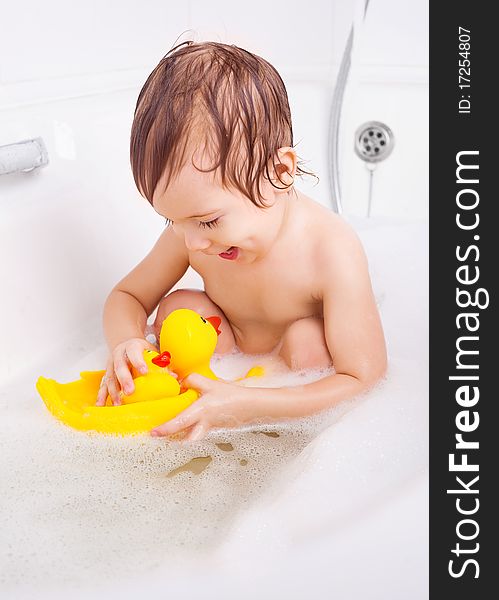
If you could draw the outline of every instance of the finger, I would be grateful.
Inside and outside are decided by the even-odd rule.
[[[124,356],[123,356],[116,359],[114,363],[114,372],[117,379],[122,389],[125,394],[129,395],[133,392],[135,388],[131,374],[128,365],[126,364]]]
[[[96,406],[104,406],[105,404],[108,392],[106,375],[104,376],[101,383],[98,393],[97,397]]]
[[[187,409],[180,414],[180,415],[169,421],[151,430],[151,436],[168,436],[173,435],[195,424],[199,419],[198,411],[190,411]]]
[[[146,374],[148,370],[147,365],[143,357],[144,348],[140,347],[133,347],[125,351],[131,364],[135,369],[142,374]]]
[[[108,380],[112,377],[113,373],[113,361],[111,357],[110,357],[107,362],[105,374],[102,378],[98,392],[96,406],[105,406],[108,395]]]
[[[213,387],[214,381],[197,373],[192,373],[182,380],[182,384],[187,387],[194,389],[202,393],[209,391]]]
[[[108,390],[112,400],[114,406],[118,406],[122,404],[117,381],[114,377],[109,377],[107,384]]]
[[[190,441],[192,442],[200,440],[204,438],[208,430],[208,428],[199,421],[192,429],[190,433],[184,438],[184,441]]]

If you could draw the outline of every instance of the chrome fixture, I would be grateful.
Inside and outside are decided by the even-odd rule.
[[[30,139],[7,145],[0,146],[0,175],[10,174],[20,172],[29,172],[33,170],[47,165],[49,161],[48,157],[48,153],[42,138],[38,138]]]
[[[369,121],[358,127],[355,133],[354,148],[355,152],[360,159],[364,161],[366,167],[369,173],[369,183],[368,202],[367,217],[371,217],[372,194],[374,170],[376,169],[378,163],[387,158],[392,152],[395,142],[394,136],[390,128],[384,123],[377,121]]]
[[[386,125],[377,121],[371,121],[362,125],[356,130],[355,137],[355,143],[354,148],[357,155],[363,160],[369,162],[379,162],[387,158],[393,149],[394,143],[394,137],[390,128]]]
[[[352,25],[343,54],[334,90],[330,119],[329,132],[329,178],[333,210],[339,214],[343,212],[341,197],[341,190],[339,168],[339,159],[338,146],[340,122],[343,99],[345,89],[351,64],[351,58],[354,36],[354,25]],[[369,3],[369,0],[364,0],[364,5],[363,18],[365,19]]]

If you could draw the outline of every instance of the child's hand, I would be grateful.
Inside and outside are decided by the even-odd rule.
[[[173,419],[157,427],[151,431],[151,436],[170,436],[184,431],[184,441],[195,441],[201,439],[213,428],[225,428],[239,426],[252,421],[255,417],[253,410],[256,388],[247,388],[230,383],[210,379],[194,373],[183,380],[182,387],[192,388],[201,393],[201,397],[190,406]]]
[[[147,373],[147,366],[143,358],[143,353],[145,349],[158,350],[144,338],[132,338],[117,345],[114,349],[108,361],[106,369],[106,373],[102,381],[97,397],[96,406],[105,406],[108,393],[109,394],[115,406],[121,405],[121,392],[129,395],[134,392],[135,387],[130,369],[133,367],[143,374]]]

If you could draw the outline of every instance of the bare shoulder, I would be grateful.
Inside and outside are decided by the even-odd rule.
[[[361,242],[356,232],[342,217],[331,210],[316,202],[307,198],[304,205],[307,211],[308,228],[315,232],[312,243],[312,249],[314,263],[320,266],[320,273],[324,276],[331,276],[332,273],[361,270],[366,268],[366,256]]]
[[[337,373],[346,374],[356,378],[367,388],[379,380],[386,370],[386,350],[382,326],[371,283],[366,256],[360,240],[353,228],[340,216],[324,207],[310,207],[311,213],[309,224],[309,230],[317,232],[312,246],[315,253],[315,297],[322,299],[326,343]]]

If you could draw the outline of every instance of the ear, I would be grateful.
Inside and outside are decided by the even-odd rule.
[[[277,187],[273,189],[276,193],[283,192],[287,192],[293,187],[297,164],[297,155],[295,151],[292,147],[283,147],[278,149],[273,160],[270,161],[269,168],[272,183]]]

